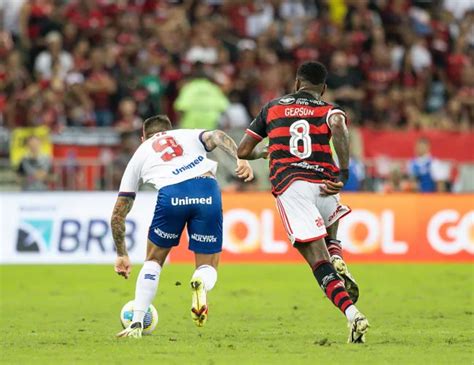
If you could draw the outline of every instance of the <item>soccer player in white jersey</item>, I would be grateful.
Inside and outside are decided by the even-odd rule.
[[[188,130],[171,130],[171,122],[166,115],[156,115],[144,121],[142,143],[129,162],[122,178],[119,195],[116,202],[111,220],[112,231],[117,253],[115,272],[128,279],[131,271],[131,265],[125,245],[125,220],[132,207],[139,185],[146,184],[153,186],[158,192],[157,202],[153,219],[149,229],[146,258],[143,266],[137,278],[133,318],[130,326],[116,335],[120,337],[129,337],[140,338],[142,334],[144,316],[156,294],[161,271],[167,256],[173,247],[178,245],[183,230],[186,224],[189,238],[189,249],[195,253],[196,269],[191,279],[192,299],[191,317],[197,326],[204,326],[208,315],[207,294],[214,286],[217,280],[217,268],[222,247],[222,211],[221,194],[215,178],[217,163],[207,158],[207,153],[218,147],[236,160],[236,175],[245,181],[251,181],[254,173],[247,161],[237,159],[237,147],[234,141],[222,131]]]

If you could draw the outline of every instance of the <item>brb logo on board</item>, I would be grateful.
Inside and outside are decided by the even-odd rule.
[[[18,252],[38,252],[50,249],[51,245],[53,222],[51,219],[25,219],[20,222],[18,230],[17,242],[16,243],[16,248]]]
[[[58,220],[43,218],[25,218],[20,220],[17,231],[16,247],[16,251],[20,253],[46,253],[50,252],[67,253],[98,251],[103,253],[112,252],[115,250],[108,221],[104,219],[89,219],[83,220],[67,218]],[[135,247],[137,232],[137,225],[135,221],[127,219],[125,240],[128,249],[131,250]]]

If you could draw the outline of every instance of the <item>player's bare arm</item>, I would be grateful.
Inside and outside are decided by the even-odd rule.
[[[238,160],[237,151],[237,146],[233,139],[224,132],[220,130],[216,130],[212,131],[207,131],[202,134],[202,139],[205,144],[207,149],[211,151],[217,147],[221,149],[225,152],[231,157],[236,160]]]
[[[245,134],[242,139],[238,147],[238,157],[242,159],[249,160],[254,160],[263,158],[264,159],[268,158],[268,146],[257,146],[259,142],[255,139]]]
[[[349,133],[347,128],[345,116],[341,113],[335,113],[329,117],[328,122],[332,135],[332,141],[339,161],[340,171],[340,181],[336,182],[328,181],[324,181],[325,185],[321,189],[328,195],[333,195],[340,192],[348,178],[349,156]]]
[[[111,219],[111,224],[112,234],[116,248],[117,256],[115,266],[115,270],[119,275],[123,276],[127,279],[130,276],[131,266],[125,242],[125,236],[126,228],[125,221],[128,214],[133,206],[134,200],[132,197],[118,196]]]
[[[237,176],[242,179],[246,182],[252,181],[254,177],[252,169],[248,161],[243,160],[239,159],[237,151],[237,146],[234,140],[224,132],[220,130],[210,131],[204,132],[202,136],[202,140],[206,146],[206,148],[210,151],[214,150],[216,147],[219,148],[232,158],[236,160],[237,166],[235,171]]]

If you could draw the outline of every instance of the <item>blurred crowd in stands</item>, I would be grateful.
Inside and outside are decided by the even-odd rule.
[[[139,132],[143,118],[158,113],[167,113],[177,127],[236,130],[244,130],[263,104],[280,95],[292,91],[296,66],[302,61],[318,59],[329,68],[327,99],[338,103],[348,111],[352,128],[363,126],[381,129],[437,129],[453,131],[471,131],[474,124],[474,8],[472,0],[371,0],[68,0],[0,0],[2,27],[0,31],[0,127],[9,132],[19,127],[48,126],[54,134],[70,127],[83,127],[93,132],[95,127],[108,127],[123,135]],[[363,176],[363,161],[353,167],[355,176]],[[414,166],[406,169],[411,179],[416,175]],[[123,166],[128,158],[121,153],[117,157]]]

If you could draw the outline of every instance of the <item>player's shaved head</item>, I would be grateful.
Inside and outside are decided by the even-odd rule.
[[[318,91],[322,94],[324,91],[328,72],[326,68],[322,63],[314,61],[310,61],[302,64],[298,67],[296,75],[296,91],[303,87],[306,88],[311,88]]]
[[[151,137],[156,133],[172,129],[172,125],[170,119],[165,115],[156,115],[146,119],[143,124],[143,139],[145,140]]]

